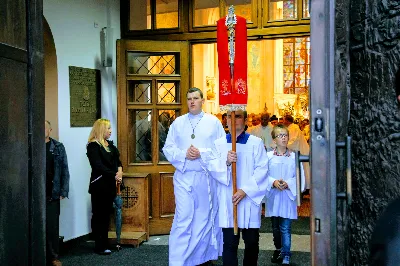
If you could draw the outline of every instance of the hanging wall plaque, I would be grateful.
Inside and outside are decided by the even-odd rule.
[[[101,101],[101,85],[100,72],[99,70],[70,66],[69,69],[70,98],[70,115],[71,127],[92,127],[94,122],[100,117],[101,111],[100,105]]]

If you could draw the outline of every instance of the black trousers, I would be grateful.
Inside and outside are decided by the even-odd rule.
[[[258,257],[259,251],[259,228],[240,229],[239,233],[235,237],[233,228],[223,228],[223,264],[225,266],[238,266],[238,261],[237,254],[240,237],[240,231],[241,231],[245,246],[244,254],[243,265],[248,266],[257,266]]]
[[[59,226],[60,204],[60,200],[55,200],[51,201],[47,200],[46,203],[46,245],[47,261],[50,262],[53,260],[58,258],[59,250]]]
[[[113,208],[113,203],[114,197],[111,195],[106,193],[92,192],[91,196],[92,210],[92,217],[91,222],[92,234],[94,238],[95,242],[95,252],[102,252],[107,249],[109,249],[108,238],[108,233],[110,220],[110,216],[112,212]]]

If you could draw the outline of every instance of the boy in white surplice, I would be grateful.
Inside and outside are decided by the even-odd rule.
[[[296,188],[296,174],[295,153],[291,151],[287,148],[289,137],[289,130],[283,124],[278,124],[273,129],[271,135],[276,147],[274,150],[267,153],[268,159],[268,187],[266,197],[266,208],[265,216],[271,218],[273,233],[273,239],[276,250],[271,258],[271,262],[276,263],[282,261],[282,265],[290,265],[291,227],[291,219],[297,219]],[[303,169],[301,169],[302,173],[301,187],[303,192],[305,182]]]
[[[250,266],[257,264],[259,249],[259,230],[261,223],[261,210],[260,205],[265,195],[267,184],[266,176],[268,168],[268,161],[265,149],[264,144],[260,138],[248,134],[244,130],[247,118],[247,113],[240,110],[235,112],[236,129],[237,143],[236,152],[232,151],[231,133],[215,141],[216,149],[222,161],[227,164],[227,171],[225,175],[214,175],[213,177],[218,179],[217,193],[219,202],[218,219],[219,225],[222,229],[223,233],[223,264],[231,266],[238,265],[237,252],[240,238],[240,234],[235,236],[233,230],[233,204],[238,205],[238,226],[241,230],[242,235],[245,245],[243,265]],[[237,192],[232,197],[231,162],[237,162]],[[230,113],[228,113],[228,127],[231,125]]]

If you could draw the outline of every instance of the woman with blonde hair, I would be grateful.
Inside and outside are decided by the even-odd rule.
[[[95,241],[95,252],[99,254],[106,255],[111,254],[108,244],[108,233],[110,216],[113,209],[113,201],[116,195],[116,184],[122,182],[122,166],[119,151],[109,139],[111,135],[111,125],[108,119],[101,118],[95,121],[88,140],[87,149],[87,154],[92,170],[89,187],[89,193],[91,194],[92,212],[92,218],[91,223],[92,231]]]

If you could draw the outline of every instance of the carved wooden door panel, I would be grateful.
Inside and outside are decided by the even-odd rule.
[[[173,178],[174,168],[166,159],[162,151],[165,142],[169,127],[176,117],[186,112],[185,96],[189,85],[189,46],[187,42],[177,41],[172,42],[164,41],[140,41],[120,40],[117,46],[118,66],[118,144],[124,169],[127,174],[138,173],[150,173],[148,181],[149,227],[150,235],[159,234],[169,234],[175,207],[173,189]],[[141,197],[145,195],[137,195]]]
[[[0,246],[0,265],[46,265],[45,243],[45,160],[46,156],[44,142],[45,103],[43,29],[43,4],[41,0],[1,0],[0,5],[0,120],[1,125],[0,132],[3,142],[0,148]]]

